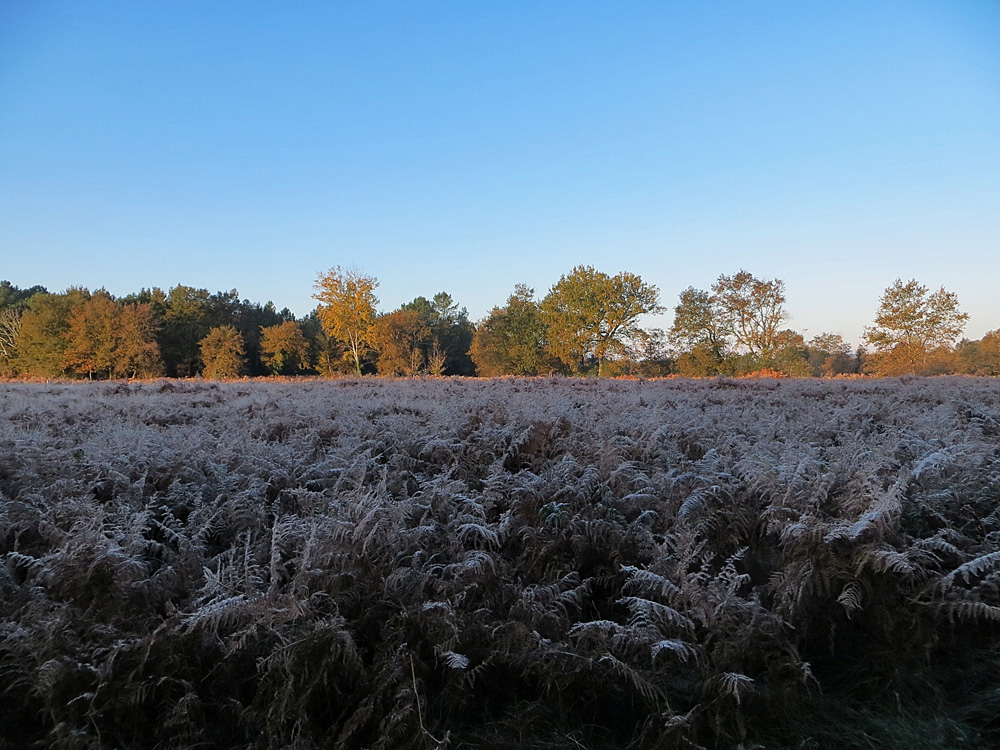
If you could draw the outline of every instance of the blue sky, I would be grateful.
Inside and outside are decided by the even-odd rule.
[[[991,0],[644,2],[249,2],[4,0],[0,5],[0,276],[20,285],[105,287],[114,294],[184,283],[309,312],[316,273],[335,265],[354,266],[379,278],[383,310],[445,289],[477,319],[524,281],[541,294],[577,264],[634,272],[658,286],[668,308],[687,285],[707,289],[719,274],[740,270],[786,281],[791,327],[811,335],[834,330],[856,343],[874,315],[880,294],[898,276],[956,292],[972,319],[965,333],[975,339],[1000,324],[1000,4]],[[669,327],[670,313],[652,322]]]

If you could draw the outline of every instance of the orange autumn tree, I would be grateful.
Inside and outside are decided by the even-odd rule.
[[[68,371],[89,377],[110,377],[114,368],[115,336],[117,325],[118,308],[113,299],[105,290],[98,290],[86,301],[74,308],[69,318],[69,326],[64,338],[68,344],[63,357],[63,365]]]
[[[293,375],[309,367],[309,346],[299,324],[294,321],[285,321],[276,325],[261,327],[261,360],[273,375]]]
[[[156,338],[157,324],[150,305],[146,303],[130,303],[122,306],[118,313],[115,340],[115,352],[113,372],[116,377],[145,378],[161,375],[163,370],[163,363]]]
[[[317,313],[323,329],[328,335],[342,342],[345,346],[344,358],[352,363],[357,374],[362,375],[362,363],[370,348],[370,330],[376,318],[375,306],[379,303],[373,291],[380,285],[375,277],[365,275],[354,269],[346,269],[337,266],[319,274],[314,284],[316,292],[311,296],[319,302]]]
[[[141,303],[118,304],[103,288],[73,308],[68,320],[68,329],[63,336],[66,346],[63,356],[63,365],[68,372],[89,377],[151,377],[161,374],[162,362],[156,338],[156,323],[149,304]]]
[[[960,311],[957,295],[942,288],[932,293],[929,288],[912,279],[905,284],[898,278],[884,291],[873,325],[865,329],[865,340],[875,348],[870,367],[878,376],[893,376],[922,373],[933,374],[934,359],[950,353],[955,340],[961,333],[970,316]]]
[[[233,325],[213,327],[206,336],[199,341],[199,346],[204,366],[202,375],[206,378],[215,380],[240,377],[245,372],[245,345],[243,337]]]
[[[416,309],[400,309],[377,317],[370,330],[370,340],[372,346],[378,354],[377,366],[379,375],[398,375],[413,376],[418,374],[425,368],[426,360],[424,349],[431,334],[431,328]]]

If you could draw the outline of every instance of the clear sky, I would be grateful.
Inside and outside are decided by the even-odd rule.
[[[897,276],[955,292],[972,319],[965,333],[974,339],[1000,326],[1000,3],[995,0],[740,0],[722,1],[270,2],[1,0],[0,5],[0,276],[20,285],[105,287],[115,295],[181,283],[214,291],[236,288],[243,297],[307,314],[316,273],[335,265],[353,266],[379,278],[382,310],[445,289],[477,320],[524,281],[541,294],[577,264],[634,272],[658,286],[668,308],[687,285],[707,289],[718,275],[742,269],[786,281],[790,326],[810,336],[832,330],[857,343],[884,290]]]

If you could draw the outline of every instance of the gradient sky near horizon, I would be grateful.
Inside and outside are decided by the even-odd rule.
[[[786,281],[791,327],[810,336],[830,330],[857,344],[885,289],[897,277],[955,291],[971,319],[965,334],[972,339],[1000,326],[1000,6],[995,0],[610,2],[259,2],[3,0],[0,4],[0,276],[20,286],[107,288],[113,295],[183,283],[309,313],[315,275],[334,265],[353,266],[379,278],[382,310],[445,289],[478,320],[523,281],[543,293],[578,263],[611,273],[627,270],[658,286],[669,309],[686,286],[708,288],[719,274],[741,270]],[[668,328],[671,313],[650,322]]]

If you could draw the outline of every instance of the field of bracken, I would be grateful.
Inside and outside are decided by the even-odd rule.
[[[840,748],[992,748],[1000,743],[1000,379],[949,378],[902,381],[381,380],[0,384],[0,748]]]

